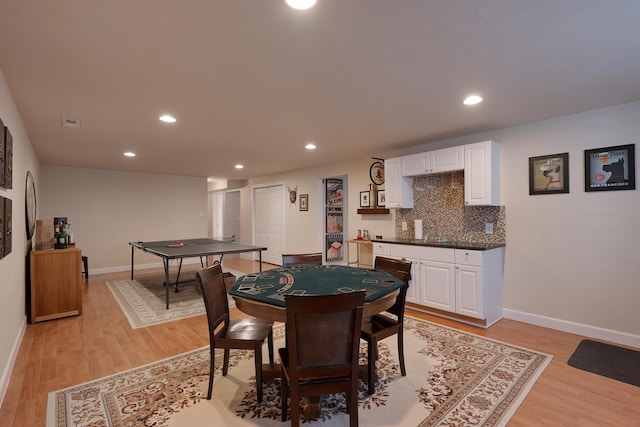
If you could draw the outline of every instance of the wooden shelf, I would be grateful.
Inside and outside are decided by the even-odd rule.
[[[389,209],[385,208],[361,208],[357,209],[357,214],[388,214],[390,213]]]

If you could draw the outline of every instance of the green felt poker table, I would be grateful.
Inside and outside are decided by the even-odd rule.
[[[280,268],[239,276],[229,291],[230,295],[234,298],[237,308],[246,313],[259,318],[282,322],[286,321],[285,302],[285,295],[325,295],[364,290],[365,294],[364,316],[370,316],[388,308],[394,303],[399,290],[405,283],[385,271],[368,268],[361,268],[338,265],[303,265],[287,268]]]

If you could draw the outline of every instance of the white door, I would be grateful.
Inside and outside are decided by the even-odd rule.
[[[224,196],[222,192],[218,192],[213,194],[212,201],[212,237],[214,238],[223,237],[223,224],[224,220],[223,213],[224,200]]]
[[[280,265],[284,239],[284,189],[283,185],[275,185],[277,186],[262,187],[254,189],[254,227],[255,231],[254,244],[258,246],[264,246],[268,249],[262,252],[262,261],[270,263]]]

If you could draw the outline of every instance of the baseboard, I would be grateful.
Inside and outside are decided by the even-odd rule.
[[[0,382],[0,405],[1,407],[3,402],[6,394],[13,369],[18,355],[19,349],[23,339],[26,329],[27,324],[26,317],[24,315],[22,324],[14,342],[6,365],[5,365]]]
[[[598,339],[633,347],[640,348],[640,336],[632,334],[569,321],[542,316],[510,309],[504,309],[503,312],[505,318],[561,331]]]

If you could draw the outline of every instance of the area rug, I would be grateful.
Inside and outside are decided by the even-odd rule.
[[[197,292],[194,280],[179,285],[179,292],[170,289],[169,302],[169,309],[166,309],[164,278],[163,274],[144,277],[140,277],[135,280],[122,280],[105,282],[131,325],[135,329],[195,316],[206,313],[203,301],[202,295]],[[181,280],[194,278],[194,272],[187,272],[181,275]],[[244,274],[239,272],[225,268],[225,272],[230,272],[237,277]],[[229,305],[233,305],[232,298]]]
[[[551,356],[413,318],[405,318],[405,356],[407,377],[400,376],[395,337],[379,342],[378,380],[374,395],[368,396],[366,384],[359,382],[359,423],[367,426],[505,426],[508,421],[550,361]],[[221,353],[216,355],[216,368],[212,400],[206,400],[209,359],[207,347],[76,386],[50,393],[47,412],[47,427],[99,425],[104,426],[250,426],[281,427],[280,380],[269,381],[264,384],[262,405],[257,403],[251,351],[231,351],[229,375],[221,377]],[[323,396],[320,419],[303,421],[310,426],[348,426],[344,395]],[[283,346],[284,325],[278,324],[274,330],[276,348]],[[360,353],[361,363],[366,362],[366,344],[362,342]],[[267,359],[265,346],[263,360]]]
[[[640,351],[634,350],[592,340],[582,340],[568,361],[570,366],[633,385],[640,387]]]

